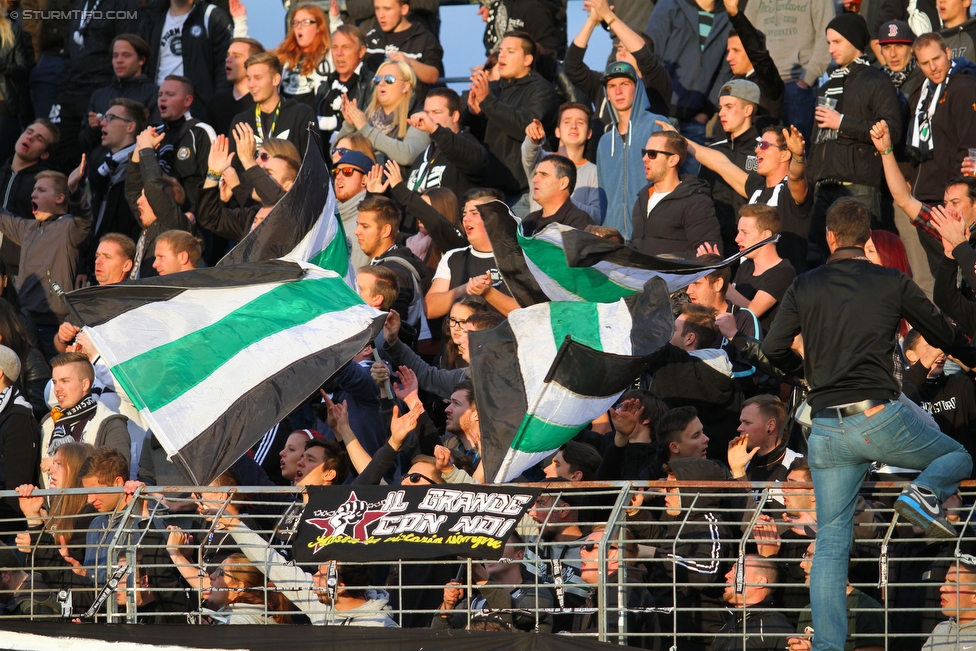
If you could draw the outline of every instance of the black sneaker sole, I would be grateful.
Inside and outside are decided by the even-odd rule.
[[[946,529],[946,527],[938,522],[922,514],[908,503],[899,498],[894,505],[894,510],[903,518],[922,529],[927,537],[941,539],[955,539],[959,536],[958,532],[953,529]]]

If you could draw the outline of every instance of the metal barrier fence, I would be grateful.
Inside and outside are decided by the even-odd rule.
[[[51,512],[23,534],[23,521],[0,521],[0,525],[24,552],[0,555],[0,604],[7,603],[7,617],[126,623],[205,623],[286,621],[369,626],[386,614],[403,627],[432,619],[433,626],[554,632],[649,648],[699,649],[724,637],[735,648],[746,648],[752,630],[719,631],[740,618],[784,620],[802,637],[810,598],[802,581],[816,527],[810,483],[618,483],[549,484],[499,562],[447,559],[365,564],[344,563],[332,574],[329,567],[302,567],[287,562],[289,537],[301,511],[300,488],[144,488],[111,510],[123,489],[39,491]],[[866,597],[851,608],[856,647],[878,645],[887,649],[919,649],[934,625],[951,617],[976,618],[976,611],[965,613],[959,595],[974,593],[975,586],[951,584],[955,612],[939,601],[947,570],[976,559],[968,554],[975,539],[976,482],[967,482],[949,510],[961,533],[956,541],[925,540],[890,509],[902,486],[890,482],[866,484],[859,500],[849,577],[852,587],[880,602],[872,607]],[[358,619],[343,608],[344,596],[376,598],[385,590],[388,610],[373,607]],[[339,581],[343,568],[371,565],[366,580]],[[72,498],[105,511],[93,519],[67,503]],[[261,574],[251,579],[232,553],[244,553]],[[457,592],[445,593],[445,585],[453,580]],[[0,498],[17,497],[7,490]]]

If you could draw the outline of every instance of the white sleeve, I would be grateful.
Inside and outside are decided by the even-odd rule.
[[[449,266],[449,260],[451,256],[460,251],[465,249],[453,249],[453,250],[446,252],[441,258],[435,271],[433,279],[443,278],[444,279],[450,280],[452,275]]]

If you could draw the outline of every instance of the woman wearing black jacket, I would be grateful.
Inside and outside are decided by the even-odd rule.
[[[30,102],[21,100],[20,91],[27,88],[29,70],[33,66],[34,56],[30,34],[24,31],[22,26],[11,21],[5,11],[0,11],[0,160],[6,160],[13,155],[16,142],[23,129],[33,118],[29,113]]]

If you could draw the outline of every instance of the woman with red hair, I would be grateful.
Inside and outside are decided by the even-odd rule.
[[[318,6],[311,4],[302,4],[297,6],[291,14],[291,27],[285,39],[274,52],[282,63],[282,73],[280,91],[281,96],[286,99],[294,99],[312,106],[319,87],[335,69],[331,53],[331,34],[341,23],[337,1],[332,0],[329,16]]]
[[[876,229],[871,231],[871,235],[865,246],[865,255],[873,263],[884,267],[898,269],[911,278],[912,274],[906,249],[898,235],[889,231]]]

